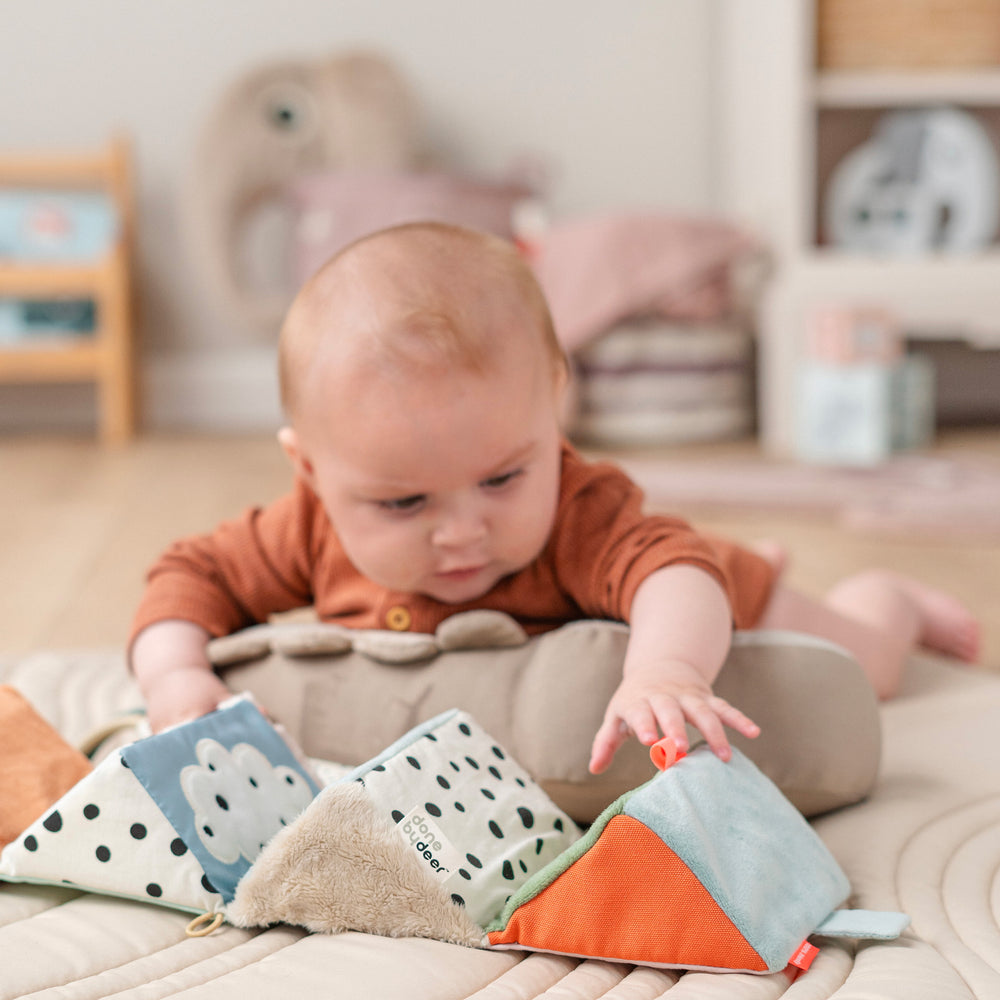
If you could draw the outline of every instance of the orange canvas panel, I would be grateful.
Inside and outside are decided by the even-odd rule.
[[[0,685],[0,807],[0,847],[12,841],[78,781],[92,770],[90,761],[64,741],[19,692],[7,685]]]
[[[680,858],[652,830],[630,816],[620,815],[611,818],[596,844],[545,889],[514,912],[506,928],[488,935],[491,944],[519,944],[540,950],[666,965],[728,968],[765,971],[765,963]]]

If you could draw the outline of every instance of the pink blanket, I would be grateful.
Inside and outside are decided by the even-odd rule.
[[[627,317],[654,315],[689,322],[705,322],[723,317],[731,309],[731,269],[735,262],[758,248],[748,235],[724,221],[651,213],[615,213],[554,225],[536,241],[530,253],[536,274],[548,298],[559,339],[568,352],[573,352]]]

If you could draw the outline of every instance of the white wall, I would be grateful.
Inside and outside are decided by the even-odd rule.
[[[318,0],[38,0],[15,5],[6,0],[0,42],[0,147],[7,150],[98,146],[115,129],[125,129],[134,137],[139,184],[142,332],[147,417],[155,424],[267,425],[276,419],[269,345],[214,305],[190,264],[178,221],[179,186],[189,164],[200,127],[224,87],[253,66],[287,56],[317,57],[358,45],[375,46],[395,59],[415,87],[423,106],[429,133],[460,167],[490,175],[501,174],[514,158],[526,152],[538,155],[552,167],[554,209],[562,216],[627,206],[695,211],[712,208],[715,184],[711,114],[714,0]],[[4,392],[0,389],[0,421],[4,416]]]

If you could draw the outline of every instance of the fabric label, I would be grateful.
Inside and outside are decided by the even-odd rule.
[[[803,942],[789,961],[789,964],[804,971],[809,969],[818,952],[818,948],[807,941]]]
[[[462,861],[462,856],[423,807],[416,807],[399,821],[397,830],[406,842],[437,879],[443,882],[447,881],[457,873]]]

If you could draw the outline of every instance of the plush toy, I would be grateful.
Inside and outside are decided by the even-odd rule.
[[[772,783],[737,750],[730,764],[721,762],[701,744],[686,756],[665,741],[653,748],[653,760],[663,773],[618,797],[584,834],[499,741],[467,713],[451,709],[413,728],[360,767],[320,789],[295,745],[243,695],[202,717],[113,751],[0,853],[0,880],[63,885],[198,912],[187,933],[203,936],[223,922],[250,928],[284,922],[320,932],[361,931],[391,936],[426,937],[478,947],[542,950],[626,962],[728,971],[774,972],[791,963],[806,969],[817,949],[805,940],[812,933],[893,938],[907,925],[906,915],[834,910],[850,892],[847,879],[814,831]]]
[[[487,929],[490,946],[521,948],[662,966],[762,973],[778,971],[790,965],[808,969],[818,949],[805,939],[810,935],[895,939],[910,922],[904,913],[834,910],[847,897],[851,885],[824,844],[779,792],[738,750],[729,764],[721,762],[703,744],[675,763],[672,751],[663,761],[661,774],[613,803],[593,824],[586,835],[510,897],[504,911]]]
[[[472,946],[537,950],[642,964],[761,973],[777,971],[791,963],[807,969],[817,949],[805,940],[811,933],[895,938],[909,921],[904,914],[833,910],[849,895],[849,882],[821,840],[779,791],[739,752],[725,765],[703,745],[670,767],[677,755],[658,753],[662,773],[610,804],[585,835],[551,802],[509,754],[468,715],[453,710],[426,722],[339,782],[325,788],[293,824],[273,838],[240,883],[225,916],[234,925],[252,927],[282,921],[325,932],[355,930],[388,935],[432,937]]]
[[[323,932],[362,930],[393,936],[433,937],[473,946],[483,943],[483,928],[534,875],[564,853],[582,834],[574,822],[552,802],[511,753],[468,714],[452,709],[418,726],[344,778],[326,787],[296,823],[277,835],[239,886],[225,916],[237,926],[260,926],[280,920]]]
[[[816,951],[808,935],[896,938],[909,921],[904,914],[836,909],[850,893],[847,879],[819,837],[774,784],[739,751],[725,764],[701,744],[685,755],[666,739],[643,753],[654,776],[618,796],[584,833],[504,744],[467,712],[452,708],[421,722],[359,766],[322,786],[292,737],[266,717],[250,697],[241,694],[209,714],[114,750],[17,834],[0,854],[0,880],[67,886],[195,912],[187,933],[202,937],[225,921],[244,928],[286,922],[316,932],[360,931],[391,936],[424,937],[482,948],[517,948],[671,967],[768,973],[792,964],[807,969]],[[418,673],[428,656],[443,661],[490,635],[491,647],[471,650],[495,659],[532,645],[507,618],[480,612],[454,618],[434,637],[357,634],[358,643],[399,669]],[[270,633],[269,645],[313,650],[336,647],[344,658],[356,655],[347,630],[320,630],[291,639],[286,629]],[[14,699],[15,733],[24,733],[24,704]],[[563,735],[551,711],[548,728]],[[215,649],[235,655],[232,641]],[[816,718],[831,712],[825,699]],[[587,671],[574,669],[578,686]]]
[[[620,681],[628,630],[623,624],[584,620],[529,639],[509,617],[492,611],[473,611],[447,618],[435,635],[382,631],[351,630],[328,624],[289,623],[258,626],[211,643],[208,650],[232,690],[247,690],[285,726],[308,755],[358,766],[417,725],[456,706],[472,714],[524,766],[556,804],[578,822],[589,823],[620,796],[646,782],[654,773],[646,748],[629,740],[603,775],[589,774],[590,747],[608,701]],[[815,814],[860,800],[871,789],[878,771],[880,728],[876,700],[860,667],[843,649],[809,636],[763,631],[738,633],[715,689],[761,724],[762,733],[755,741],[732,735],[733,744],[749,757],[805,815]]]
[[[238,884],[267,842],[307,806],[320,787],[292,746],[246,697],[235,699],[202,718],[130,744],[106,756],[97,768],[73,785],[5,848],[0,858],[0,880],[63,884],[210,915],[222,912]]]
[[[467,713],[452,709],[417,726],[360,767],[319,790],[293,746],[244,696],[199,719],[129,745],[106,758],[0,855],[0,879],[63,884],[203,912],[189,924],[189,934],[208,933],[224,920],[248,928],[286,922],[320,932],[363,931],[391,936],[426,937],[478,947],[530,949],[653,965],[765,973],[793,964],[806,969],[816,952],[808,935],[895,938],[909,921],[903,914],[835,909],[849,894],[848,881],[818,836],[772,783],[737,750],[730,764],[719,761],[702,743],[686,756],[664,740],[651,753],[660,774],[612,802],[584,835],[504,746]]]
[[[1000,205],[1000,164],[989,135],[975,117],[956,108],[941,108],[895,111],[882,117],[872,138],[848,154],[838,166],[832,178],[826,205],[826,224],[834,244],[851,249],[897,254],[976,251],[988,245],[996,235]]]
[[[235,81],[219,100],[204,127],[195,156],[184,207],[195,258],[215,294],[254,328],[272,335],[288,304],[290,292],[272,277],[266,282],[253,270],[254,228],[269,212],[279,214],[270,224],[279,231],[284,224],[279,207],[286,185],[304,173],[326,169],[391,171],[412,169],[421,162],[418,104],[407,81],[389,60],[372,52],[347,52],[316,60],[286,60],[260,66]]]

